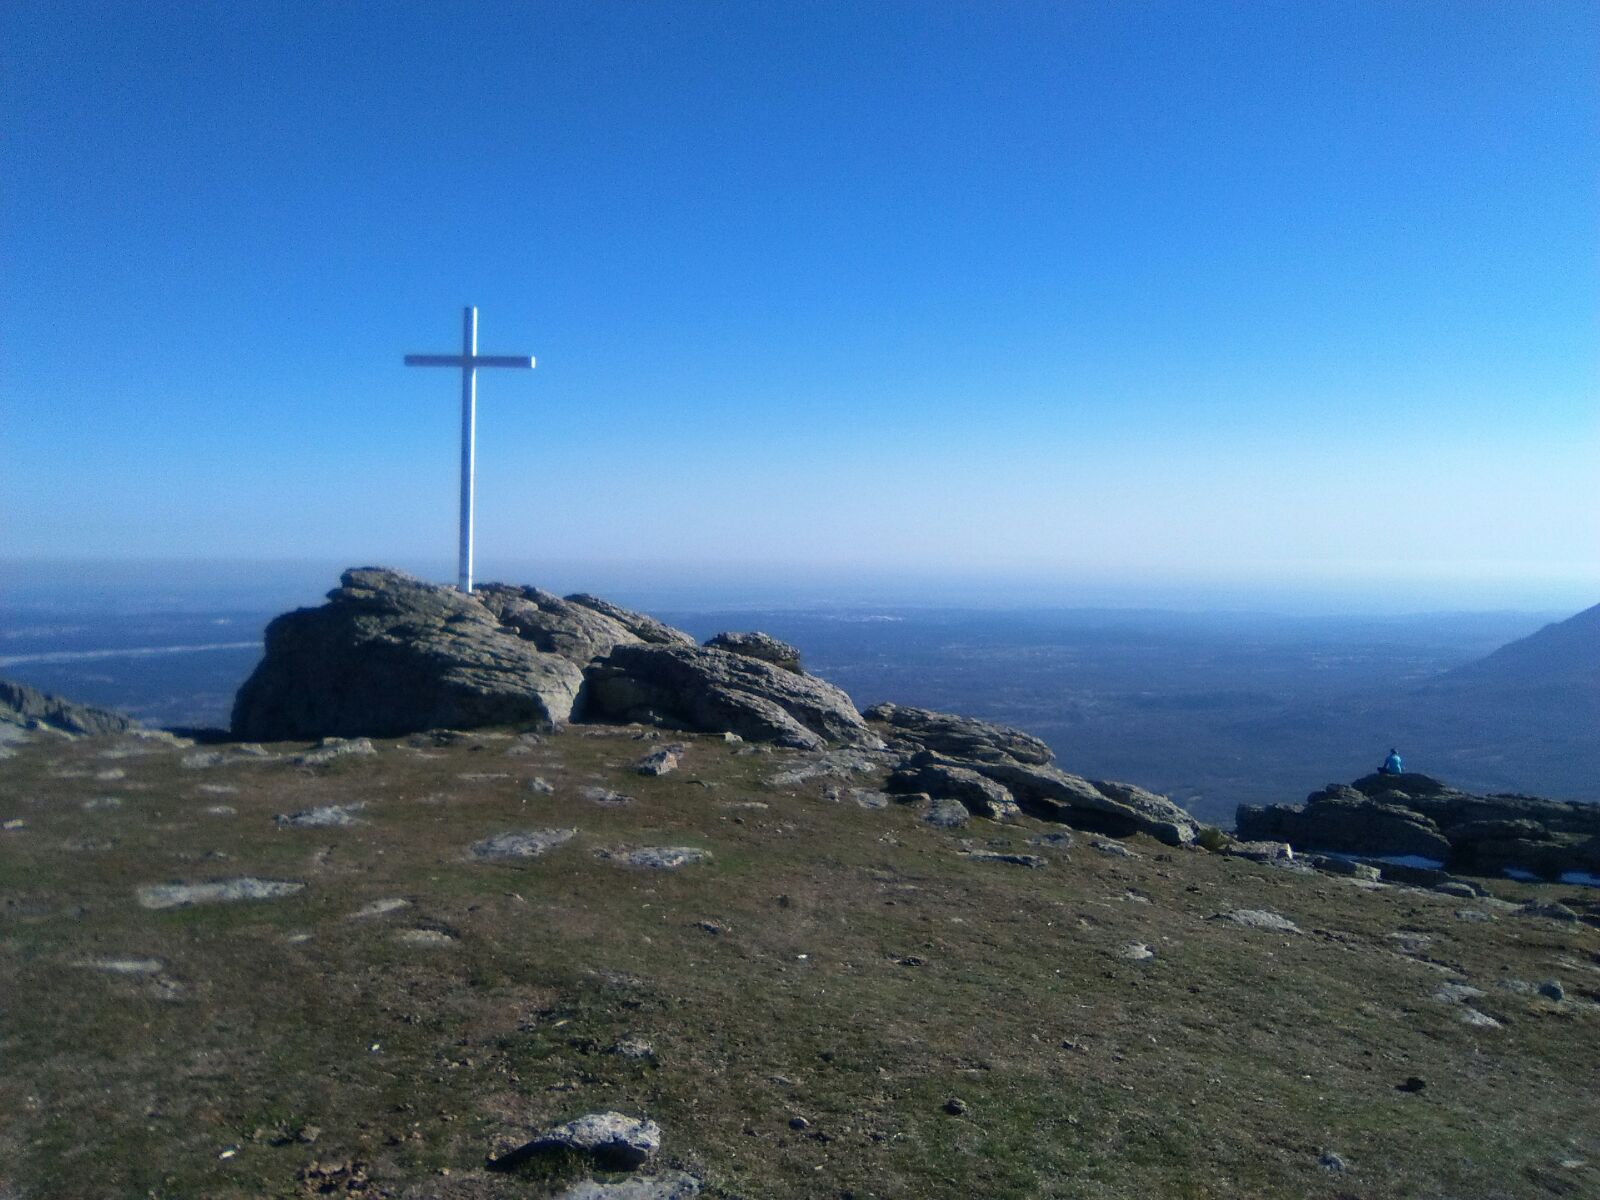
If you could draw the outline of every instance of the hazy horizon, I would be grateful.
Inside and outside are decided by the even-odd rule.
[[[1088,575],[1011,571],[902,570],[857,568],[811,569],[791,563],[673,563],[488,559],[479,570],[479,580],[537,586],[561,594],[587,590],[626,603],[663,608],[869,607],[1002,609],[1119,609],[1221,614],[1233,612],[1298,617],[1402,617],[1444,613],[1528,613],[1556,620],[1600,603],[1600,580],[1370,578],[1332,578],[1321,581]],[[157,608],[216,607],[231,600],[244,606],[313,604],[338,583],[339,572],[354,566],[389,566],[437,583],[453,583],[454,566],[442,558],[354,557],[344,561],[296,559],[0,559],[0,606],[56,606],[77,595],[86,606],[144,604]]]

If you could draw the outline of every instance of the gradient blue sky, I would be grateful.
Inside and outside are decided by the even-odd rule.
[[[423,564],[448,579],[454,547],[458,386],[448,372],[403,369],[403,352],[452,350],[463,303],[481,306],[483,351],[537,354],[535,373],[489,372],[480,383],[479,575],[506,563],[627,564],[691,578],[777,569],[803,572],[1390,588],[1571,607],[1600,598],[1598,7],[1588,3],[344,3],[10,3],[0,7],[0,557],[307,558]]]

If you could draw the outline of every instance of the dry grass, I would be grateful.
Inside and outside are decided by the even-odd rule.
[[[1099,854],[1083,836],[1068,854],[1024,844],[1038,824],[936,832],[903,807],[874,812],[824,799],[825,780],[776,791],[762,781],[796,758],[693,739],[682,771],[656,780],[629,771],[649,744],[569,730],[517,755],[505,737],[421,750],[383,742],[378,755],[311,769],[247,760],[188,770],[177,750],[104,758],[139,744],[108,740],[34,745],[0,767],[0,817],[27,820],[0,843],[1,1186],[20,1196],[294,1196],[337,1185],[347,1195],[540,1195],[541,1181],[484,1175],[484,1155],[540,1126],[603,1107],[649,1115],[665,1128],[662,1159],[700,1174],[713,1197],[1515,1197],[1600,1195],[1600,932],[1437,895],[1310,877],[1135,839],[1136,859]],[[139,886],[247,876],[306,882],[290,898],[153,911],[136,904]],[[577,838],[535,860],[472,862],[465,848],[495,832],[576,826]],[[714,860],[669,873],[628,869],[594,851],[652,845],[698,845]],[[279,829],[277,813],[363,802],[365,823],[347,828]],[[963,859],[962,838],[1047,855],[1043,871]],[[1237,908],[1272,909],[1296,921],[1301,934],[1263,933],[1207,918]],[[1472,1004],[1502,1027],[1473,1027],[1432,992],[1452,978],[1485,990]],[[119,974],[78,964],[101,959],[159,959],[158,974]],[[1555,977],[1568,989],[1562,1004],[1499,986]],[[578,798],[592,784],[637,797],[620,808]],[[1564,897],[1574,890],[1503,884],[1504,897]],[[349,914],[386,897],[409,905],[364,919]],[[612,1052],[628,1038],[650,1043],[649,1058]],[[1156,951],[1142,963],[1121,956],[1130,941]],[[1324,1150],[1346,1160],[1339,1174],[1318,1165]],[[552,796],[526,788],[535,774],[557,785]]]

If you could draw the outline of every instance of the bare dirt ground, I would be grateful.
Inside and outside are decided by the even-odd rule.
[[[567,1184],[572,1171],[488,1174],[485,1157],[573,1116],[609,1108],[659,1121],[664,1144],[650,1171],[687,1170],[711,1197],[1576,1197],[1600,1195],[1600,927],[1517,911],[1530,899],[1595,913],[1585,889],[1494,882],[1484,900],[1287,871],[1155,842],[1035,844],[1039,822],[935,830],[911,806],[870,807],[871,774],[771,784],[807,756],[689,737],[679,771],[647,779],[632,765],[665,740],[638,730],[575,729],[534,739],[505,734],[377,743],[376,753],[294,764],[306,746],[178,747],[134,739],[34,740],[0,770],[0,1197],[545,1196]],[[1022,866],[971,851],[1038,856],[1043,866]]]

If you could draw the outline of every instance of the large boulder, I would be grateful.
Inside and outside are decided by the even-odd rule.
[[[930,750],[954,759],[978,761],[1014,761],[1023,763],[1044,764],[1050,763],[1054,755],[1043,741],[1021,731],[967,717],[914,707],[882,703],[865,710],[866,719],[887,726],[886,734],[894,748],[909,752]]]
[[[965,765],[1008,788],[1024,813],[1084,830],[1120,837],[1143,832],[1173,846],[1187,846],[1194,841],[1199,827],[1189,813],[1166,797],[1129,784],[1110,781],[1091,781],[1051,766],[1011,761],[971,761]]]
[[[673,643],[620,645],[586,671],[585,711],[590,718],[654,724],[665,728],[737,734],[743,738],[805,749],[834,745],[882,747],[843,691],[815,677],[786,670],[767,662],[726,651]]]
[[[396,736],[432,728],[559,722],[569,720],[583,680],[579,664],[523,639],[514,626],[502,624],[479,598],[382,568],[347,570],[324,606],[284,614],[267,626],[264,658],[237,694],[232,717],[233,735],[246,740],[265,741],[327,737]]]
[[[137,722],[119,713],[76,703],[21,683],[0,680],[0,723],[24,727],[45,727],[59,732],[80,735],[101,735],[122,733],[137,727]]]

